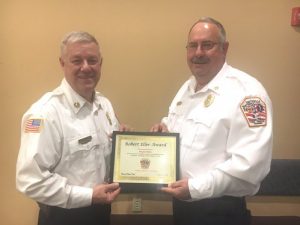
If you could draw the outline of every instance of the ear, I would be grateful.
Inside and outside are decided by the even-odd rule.
[[[228,50],[229,44],[229,42],[225,42],[222,47],[224,54],[226,55]]]
[[[59,60],[61,67],[64,67],[65,64],[61,56],[59,59]]]
[[[100,60],[100,66],[102,66],[103,61],[103,57],[101,57]]]

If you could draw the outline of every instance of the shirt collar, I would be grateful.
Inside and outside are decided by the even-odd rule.
[[[101,101],[99,97],[100,93],[96,91],[95,91],[94,95],[94,99],[93,103],[95,107],[95,110],[102,110],[103,109],[102,106]]]
[[[70,85],[66,80],[65,78],[64,78],[61,83],[61,87],[66,96],[67,100],[69,103],[74,112],[74,113],[78,113],[82,107],[84,107],[87,103],[88,105],[88,101],[81,96],[75,91],[74,91]]]
[[[206,85],[200,90],[197,92],[194,91],[196,86],[196,79],[193,75],[190,79],[190,82],[188,86],[190,93],[196,94],[201,92],[212,91],[218,94],[220,93],[221,83],[223,82],[221,82],[223,78],[228,67],[228,64],[225,62],[223,65],[223,67],[221,69],[213,79]]]

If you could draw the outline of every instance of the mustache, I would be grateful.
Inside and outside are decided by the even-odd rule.
[[[82,73],[78,74],[78,77],[85,78],[89,78],[94,77],[97,75],[94,73]]]
[[[202,64],[207,63],[211,60],[209,58],[205,57],[193,57],[191,60],[192,63],[197,64]]]

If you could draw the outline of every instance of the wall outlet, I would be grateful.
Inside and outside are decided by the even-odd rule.
[[[132,203],[132,212],[142,212],[142,199],[140,198],[133,198]]]

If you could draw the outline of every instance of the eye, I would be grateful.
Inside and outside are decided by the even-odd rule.
[[[80,65],[82,62],[82,60],[78,59],[75,59],[71,60],[71,63],[75,65]]]
[[[213,48],[217,43],[209,41],[205,42],[202,42],[201,44],[201,48],[204,50],[209,50]]]
[[[90,58],[92,59],[88,59],[88,61],[87,61],[89,65],[95,65],[100,61],[96,58]]]
[[[191,43],[188,43],[186,47],[189,49],[197,49],[198,47],[198,43],[194,42],[189,42]]]

